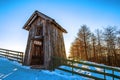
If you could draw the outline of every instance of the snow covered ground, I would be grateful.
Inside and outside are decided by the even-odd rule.
[[[47,70],[40,70],[30,69],[29,67],[23,66],[22,65],[18,63],[13,61],[9,61],[8,59],[2,58],[0,56],[0,80],[87,80],[87,78],[75,76],[76,75],[71,76],[73,75],[66,75],[59,73],[61,72],[57,73],[59,72],[55,70],[56,71],[51,72]]]
[[[84,74],[89,75],[100,78],[103,78],[104,80],[104,75],[103,75],[96,73],[87,71],[74,68],[73,70],[76,72]],[[90,66],[85,65],[81,64],[75,64],[73,65],[77,66],[88,69],[97,71],[102,72],[103,72],[105,71],[101,68]],[[58,70],[56,69],[55,71],[58,73],[65,75],[72,75],[72,74],[64,71]],[[68,66],[60,66],[60,68],[61,68],[72,71],[72,68]],[[106,65],[94,63],[94,62],[83,61],[83,62],[88,63],[99,65],[106,66]],[[112,75],[112,70],[105,69],[106,74],[107,73],[111,73]],[[109,76],[106,76],[106,79],[109,80],[113,80],[113,78]],[[120,72],[118,72],[114,71],[114,74],[118,76],[120,76]],[[79,79],[81,76],[73,74],[76,76],[77,76],[77,79],[75,80],[79,80]],[[120,80],[120,79],[114,78],[114,80]],[[120,68],[116,67],[114,68],[120,69]],[[90,79],[89,78],[89,80],[90,80]]]
[[[51,71],[45,70],[32,69],[29,67],[23,66],[20,64],[14,61],[9,61],[9,60],[5,58],[1,58],[0,56],[0,80],[92,80],[88,78],[87,78],[77,75],[73,74],[75,75],[73,75],[70,73],[56,69],[54,70],[56,71],[49,72]],[[93,75],[97,77],[103,78],[104,76],[102,75],[90,72],[78,69],[74,69],[74,71],[84,74],[91,75]],[[75,64],[73,65],[79,66],[90,69],[99,71],[103,72],[103,70],[102,69],[90,66],[88,66],[80,64]],[[72,70],[72,68],[67,66],[60,66],[60,67],[68,70]],[[112,72],[111,70],[105,70],[105,72],[109,73],[113,73]],[[120,72],[113,72],[117,75],[120,76]],[[112,80],[112,78],[107,76],[107,78],[106,76],[107,80]],[[88,63],[96,64],[97,63],[87,62]],[[97,65],[101,65],[103,64],[99,64]],[[120,79],[116,79],[114,80],[118,80]]]

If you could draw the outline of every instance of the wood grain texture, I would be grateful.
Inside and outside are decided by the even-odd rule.
[[[59,26],[57,25],[55,25],[52,20],[46,19],[40,16],[38,16],[38,17],[34,19],[35,20],[30,23],[32,24],[28,26],[30,26],[28,39],[26,49],[24,61],[24,65],[31,65],[32,59],[32,55],[35,54],[34,48],[35,50],[35,45],[33,41],[38,40],[36,41],[41,41],[42,39],[42,51],[44,55],[43,58],[44,56],[43,60],[44,58],[44,64],[39,65],[42,66],[40,65],[44,66],[45,69],[50,69],[50,66],[51,68],[53,62],[52,60],[52,56],[63,57],[61,58],[66,58],[66,54],[64,42],[63,35],[64,31],[59,28],[55,26]],[[37,27],[41,27],[43,28],[40,28],[42,33],[42,34],[36,36],[36,32],[38,32]],[[57,64],[59,65],[62,63]]]

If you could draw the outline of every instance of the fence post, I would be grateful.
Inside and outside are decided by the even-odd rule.
[[[54,57],[52,55],[52,72],[54,69]]]
[[[72,61],[72,76],[73,74],[73,70],[74,72],[73,67],[73,62],[74,58]]]
[[[9,55],[9,51],[6,50],[6,54],[5,56],[7,59]]]
[[[106,80],[106,73],[105,75],[106,71],[105,73],[105,67],[103,68],[104,70],[104,80]]]
[[[112,74],[114,75],[114,70],[112,68]],[[114,80],[114,76],[113,76],[113,80]]]
[[[22,57],[22,65],[24,61],[24,53],[23,52],[21,53]]]
[[[17,56],[17,60],[19,63],[19,58],[18,60],[20,53],[18,52]]]

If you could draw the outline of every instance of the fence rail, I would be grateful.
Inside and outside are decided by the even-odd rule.
[[[0,57],[4,57],[9,59],[10,60],[16,61],[20,63],[23,63],[23,52],[15,51],[6,49],[0,48]]]
[[[95,64],[91,63],[88,63],[80,61],[69,60],[67,59],[57,57],[53,57],[53,62],[54,60],[53,67],[54,68],[56,68],[63,71],[69,72],[73,74],[75,74],[86,77],[91,78],[97,80],[106,80],[108,75],[110,77],[114,80],[115,79],[117,79],[119,80],[120,79],[120,75],[115,74],[116,72],[120,73],[120,69],[119,69],[112,67],[100,65]],[[78,72],[77,72],[73,69],[77,69],[90,72],[93,73],[99,74],[103,76],[102,78],[100,77],[99,77],[92,75],[85,74]],[[90,66],[102,69],[104,71],[97,71],[92,69],[86,68],[79,66],[73,65],[76,64],[80,64],[88,66]],[[62,64],[71,68],[71,70],[66,69],[58,67],[56,67],[56,66],[58,62],[62,62]],[[106,72],[106,70],[111,70],[111,73]]]

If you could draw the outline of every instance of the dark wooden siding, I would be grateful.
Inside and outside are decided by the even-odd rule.
[[[59,29],[50,21],[43,19],[41,17],[37,17],[39,18],[35,18],[37,19],[30,25],[31,27],[29,31],[29,35],[26,49],[24,63],[26,65],[30,65],[31,59],[32,53],[33,55],[34,44],[32,39],[36,36],[37,26],[40,26],[42,23],[42,28],[43,26],[42,31],[43,29],[42,33],[43,31],[42,35],[43,41],[43,45],[44,61],[44,67],[47,69],[52,65],[51,56],[58,56],[64,58],[66,58],[65,45],[64,46],[63,32]]]

